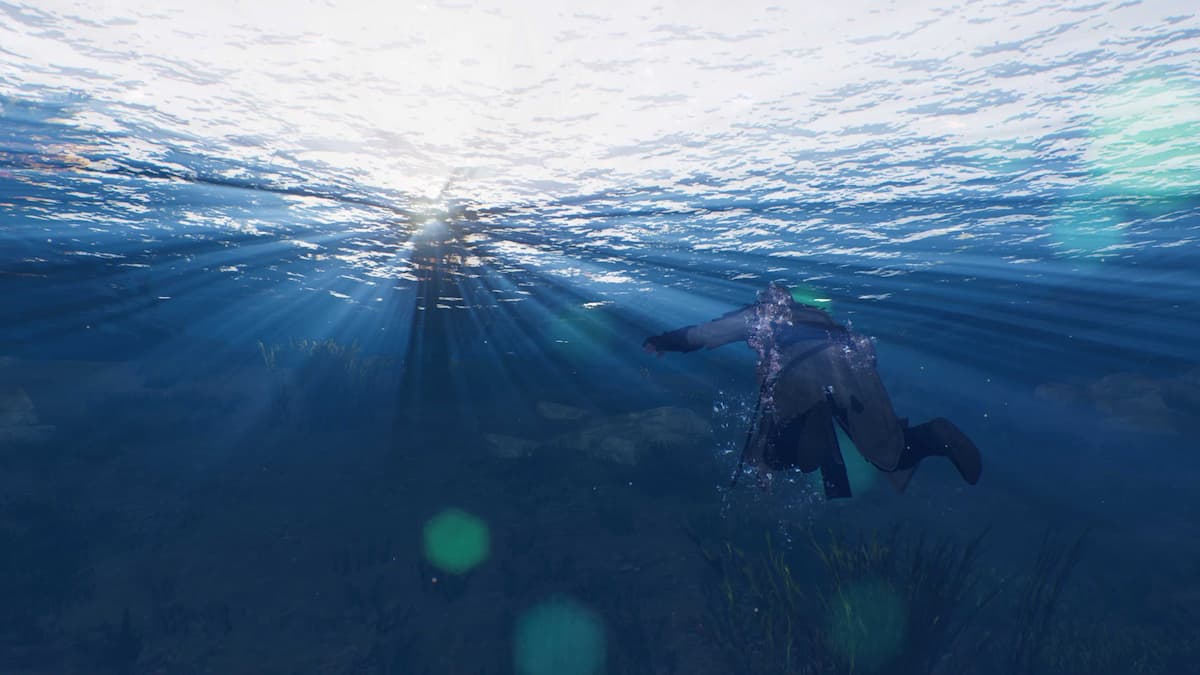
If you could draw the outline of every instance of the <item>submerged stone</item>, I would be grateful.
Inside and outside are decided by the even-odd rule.
[[[1200,422],[1200,369],[1167,377],[1154,377],[1133,373],[1112,373],[1093,380],[1071,383],[1045,383],[1036,388],[1035,395],[1041,399],[1076,405],[1086,405],[1101,413],[1118,426],[1144,431],[1162,433],[1187,433]]]
[[[540,445],[538,442],[530,440],[499,434],[483,434],[484,439],[488,444],[489,452],[492,456],[503,459],[518,459],[532,456]]]
[[[52,425],[41,425],[34,404],[24,389],[15,385],[0,385],[0,443],[36,443],[48,439],[53,430]]]
[[[538,401],[535,407],[538,413],[543,417],[550,420],[578,420],[587,416],[587,411],[575,407],[562,404],[544,401]]]
[[[563,433],[542,441],[531,440],[496,434],[484,434],[492,455],[501,458],[518,458],[544,452],[558,452],[577,453],[593,458],[625,465],[637,465],[648,453],[701,447],[712,441],[712,426],[706,419],[690,409],[668,406],[589,420],[576,430]]]

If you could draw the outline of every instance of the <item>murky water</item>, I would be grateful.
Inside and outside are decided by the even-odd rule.
[[[7,673],[901,673],[1196,673],[1200,501],[1195,497],[1200,396],[1200,19],[1186,2],[1166,2],[745,4],[56,3],[0,4],[0,629],[0,671]],[[643,339],[745,307],[773,279],[875,342],[879,372],[901,417],[952,419],[983,451],[983,479],[967,487],[948,462],[925,462],[903,495],[853,451],[845,453],[853,499],[826,502],[815,474],[729,484],[756,405],[755,354],[743,344],[656,359],[642,351]]]

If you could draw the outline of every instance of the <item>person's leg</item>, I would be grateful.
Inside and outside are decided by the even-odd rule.
[[[819,468],[822,474],[826,499],[847,498],[852,496],[844,462],[840,451],[834,426],[832,406],[827,402],[822,402],[795,416],[786,423],[777,425],[764,448],[765,465],[774,470],[799,469],[805,473],[809,473]]]
[[[978,448],[959,428],[944,418],[937,418],[923,424],[904,428],[905,449],[901,456],[897,469],[913,469],[924,457],[941,456],[949,458],[966,482],[973,485],[977,483],[981,474],[982,462]]]
[[[829,383],[824,387],[827,399],[833,407],[838,423],[854,443],[860,454],[873,465],[886,472],[896,471],[904,447],[903,426],[895,412],[889,395],[872,362],[859,356],[853,359],[841,354],[830,353]],[[862,350],[870,350],[867,344]]]
[[[790,417],[787,421],[778,423],[773,426],[763,450],[764,464],[774,470],[797,468],[806,473],[813,471],[821,465],[828,445],[832,442],[833,434],[830,408],[826,405],[820,405]]]
[[[979,472],[978,453],[962,433],[943,419],[910,429],[905,421],[896,415],[888,393],[875,367],[872,347],[867,340],[854,342],[854,350],[848,353],[829,352],[828,369],[830,384],[825,390],[838,422],[864,458],[884,473],[898,493],[905,490],[920,460],[925,456],[940,454],[951,457],[969,481],[977,480]]]
[[[844,460],[834,434],[834,441],[832,446],[828,448],[824,456],[820,467],[825,496],[827,500],[853,497]],[[829,423],[832,429],[832,419]]]

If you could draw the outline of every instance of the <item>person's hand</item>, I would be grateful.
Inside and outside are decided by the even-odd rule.
[[[653,354],[660,358],[663,356],[663,352],[659,348],[657,336],[646,339],[643,344],[643,349],[646,353]]]
[[[684,327],[647,338],[643,344],[643,349],[660,357],[666,352],[679,352],[684,353],[694,351],[700,348],[700,345],[693,345],[687,340],[688,330],[692,327]]]

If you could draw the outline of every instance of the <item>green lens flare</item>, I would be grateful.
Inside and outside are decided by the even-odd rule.
[[[527,611],[519,620],[516,629],[514,648],[514,662],[516,675],[598,675],[605,670],[605,637],[602,623],[594,613],[571,599],[563,597],[555,597]]]
[[[591,360],[602,357],[609,352],[618,338],[610,316],[598,305],[587,305],[568,308],[546,323],[544,330],[554,348],[572,359]]]
[[[1049,231],[1056,255],[1065,258],[1082,258],[1098,260],[1116,255],[1123,246],[1125,226],[1118,215],[1110,209],[1095,210],[1090,204],[1069,203],[1062,206],[1052,216]]]
[[[1085,156],[1100,187],[1112,193],[1136,196],[1178,196],[1195,194],[1200,187],[1200,145],[1195,141],[1200,135],[1200,88],[1194,81],[1159,68],[1151,68],[1136,73],[1097,97],[1092,103],[1094,122],[1090,130],[1089,147]]]
[[[466,512],[458,509],[449,509],[442,512],[427,522],[424,531],[424,553],[431,564],[445,572],[455,574],[463,574],[480,564],[488,557],[490,545],[488,528],[481,520]]]
[[[880,579],[865,579],[839,588],[830,605],[827,618],[831,646],[845,663],[853,664],[856,672],[870,673],[878,671],[899,654],[905,639],[907,623],[904,601],[888,583]]]
[[[789,289],[794,301],[800,304],[817,307],[828,310],[831,309],[832,301],[830,298],[826,297],[816,288],[808,285],[793,286]]]

